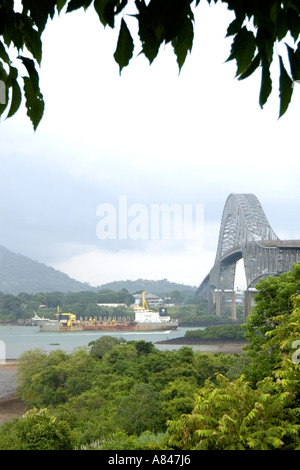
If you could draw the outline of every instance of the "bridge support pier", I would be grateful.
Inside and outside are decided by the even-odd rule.
[[[216,290],[215,293],[216,312],[216,316],[220,316],[221,314],[221,307],[222,295],[222,291],[220,290]]]
[[[208,315],[212,315],[213,305],[213,293],[211,289],[210,288],[207,295],[208,305]]]
[[[224,305],[225,297],[227,294],[231,294],[231,315],[233,320],[236,320],[237,316],[236,315],[236,294],[234,290],[233,291],[229,291],[215,290],[214,293],[214,302],[216,305],[216,316],[221,316],[222,310],[224,313]]]
[[[232,320],[236,320],[237,319],[236,312],[236,295],[235,291],[232,291],[231,306]]]

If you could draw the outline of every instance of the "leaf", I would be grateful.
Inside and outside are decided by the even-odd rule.
[[[280,77],[279,81],[280,87],[279,86],[280,94],[280,109],[279,118],[285,113],[290,103],[293,91],[293,82],[287,72],[284,66],[283,61],[281,56],[279,56],[280,66]]]
[[[120,68],[120,74],[123,68],[123,67],[127,66],[129,62],[132,57],[134,48],[134,44],[129,30],[124,19],[122,19],[119,34],[116,50],[114,54],[114,57]]]
[[[41,40],[40,35],[32,26],[30,20],[23,15],[22,22],[22,29],[24,37],[24,42],[27,48],[32,54],[39,64],[41,63],[42,51],[42,44]]]
[[[30,77],[23,77],[24,83],[24,91],[26,102],[27,113],[32,123],[35,131],[43,115],[44,109],[44,103],[43,96],[40,91],[39,86],[39,78],[33,60],[29,59],[25,57],[19,56],[27,70]]]
[[[270,444],[272,447],[279,448],[284,444],[282,440],[274,436],[270,436],[265,439],[266,443]]]
[[[198,434],[201,437],[211,437],[213,435],[213,431],[209,429],[200,429],[195,431],[197,435]]]
[[[38,74],[35,68],[35,65],[33,60],[23,56],[19,56],[18,58],[22,61],[27,70],[28,73],[32,80],[36,81],[38,84],[39,79]]]
[[[2,42],[0,40],[0,58],[5,62],[8,64],[10,63],[10,60],[8,55]]]
[[[242,80],[249,77],[258,67],[260,65],[261,57],[260,53],[258,52],[257,54],[250,65],[249,66],[238,78],[240,80]]]
[[[263,61],[262,68],[261,88],[260,89],[259,103],[261,107],[263,107],[267,101],[270,94],[272,90],[272,82],[270,74],[269,65],[268,61]]]
[[[127,4],[127,0],[94,0],[94,7],[97,13],[102,24],[105,26],[108,24],[111,28],[114,28],[115,24],[114,22],[115,16],[119,14],[124,8]]]
[[[248,31],[246,27],[243,27],[236,35],[233,41],[231,49],[231,53],[227,60],[228,61],[235,59],[237,63],[237,75],[239,75],[247,69],[251,63],[253,59],[256,48],[256,44],[255,37],[252,32]]]
[[[241,27],[241,21],[237,18],[235,18],[230,24],[227,29],[227,32],[226,37],[237,34]]]
[[[9,111],[7,117],[8,118],[12,117],[17,111],[18,110],[21,103],[22,97],[20,87],[17,81],[18,71],[13,67],[11,67],[10,74],[8,78],[8,79],[11,83],[12,93],[11,103]]]
[[[139,23],[139,33],[140,39],[142,43],[142,52],[148,59],[151,64],[156,57],[158,53],[161,44],[160,40],[156,37],[155,33],[151,27],[151,25],[145,21],[145,20],[141,15],[137,15]]]
[[[108,22],[107,21],[104,14],[104,9],[109,0],[94,0],[94,6],[95,10],[97,13],[101,22],[104,26],[106,26]]]
[[[190,35],[190,32],[185,30],[188,25],[188,22],[194,20],[194,16],[190,6],[190,0],[183,0],[179,2],[174,2],[174,0],[164,0],[163,7],[161,0],[153,0],[149,3],[153,4],[153,8],[149,8],[150,19],[152,17],[151,21],[156,23],[156,25],[161,32],[161,39],[165,41],[166,44],[174,40],[179,36],[182,29]]]
[[[247,444],[250,448],[251,449],[255,448],[259,448],[260,443],[260,439],[256,439],[252,438],[249,440],[248,440]]]
[[[193,23],[189,18],[185,18],[183,22],[182,26],[177,36],[172,42],[173,47],[175,53],[177,57],[177,61],[180,71],[184,63],[187,55],[187,53],[192,49],[194,34]]]
[[[67,2],[67,0],[56,0],[56,5],[58,13],[60,13],[63,8]]]
[[[300,24],[299,13],[292,8],[288,8],[287,11],[287,25],[289,30],[295,41],[297,41],[298,37],[300,33]]]
[[[86,10],[90,5],[92,1],[93,0],[70,0],[67,7],[67,12],[70,12],[80,8],[84,8]]]
[[[24,77],[24,91],[26,102],[27,113],[33,125],[34,130],[36,130],[41,119],[43,115],[44,109],[44,104],[43,97],[32,81],[29,77]]]
[[[12,96],[10,109],[8,113],[7,118],[9,118],[13,116],[17,111],[18,110],[21,103],[22,97],[22,96],[19,84],[18,84],[17,80],[13,80],[12,85]]]
[[[288,31],[287,19],[286,15],[284,11],[280,9],[276,23],[276,32],[278,40],[281,40],[287,35]]]
[[[41,34],[45,27],[48,20],[48,17],[53,18],[55,13],[55,0],[45,0],[41,1],[31,0],[22,0],[23,8],[23,16],[28,15],[28,10],[30,10],[30,16]],[[56,3],[61,3],[60,1]]]
[[[299,80],[300,80],[300,61],[299,46],[297,52],[294,51],[290,46],[286,44],[286,45],[288,52],[290,67],[292,75],[294,81]]]

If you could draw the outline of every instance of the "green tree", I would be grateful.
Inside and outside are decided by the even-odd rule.
[[[19,359],[18,388],[18,392],[21,399],[30,407],[43,407],[51,405],[56,406],[67,401],[73,396],[79,395],[91,387],[93,373],[97,374],[97,368],[98,362],[89,354],[83,350],[78,350],[71,354],[67,354],[61,350],[51,351],[48,355],[42,351],[38,350],[34,350],[22,354]]]
[[[299,423],[300,403],[300,294],[290,296],[289,301],[283,302],[283,297],[279,296],[278,300],[282,310],[281,314],[276,301],[273,306],[274,317],[270,313],[266,316],[264,325],[265,341],[259,344],[263,353],[268,356],[273,347],[277,354],[272,356],[271,362],[273,366],[272,371],[268,362],[270,374],[259,381],[252,385],[245,378],[244,374],[232,381],[221,374],[217,374],[217,384],[208,378],[204,385],[196,395],[193,411],[170,422],[168,427],[169,445],[177,449],[239,450],[243,449],[256,450],[287,449],[300,450],[300,427]],[[293,283],[294,291],[298,280],[299,266],[295,266],[292,272],[282,277],[285,281],[295,275]],[[255,366],[258,367],[263,356],[259,355]],[[283,291],[290,290],[284,282],[281,286]],[[290,312],[290,303],[292,307]]]
[[[96,340],[89,343],[91,356],[95,358],[100,359],[107,353],[117,345],[125,343],[126,341],[122,338],[119,339],[114,337],[108,336],[102,336]]]
[[[67,423],[56,418],[55,416],[51,415],[47,409],[38,410],[34,408],[28,411],[18,422],[16,428],[16,433],[19,440],[19,450],[73,450],[73,440],[70,428]]]
[[[239,324],[234,324],[232,325],[223,325],[209,326],[203,330],[195,330],[187,331],[185,335],[187,337],[193,337],[205,339],[228,339],[239,340],[244,339],[244,331],[243,326]]]
[[[177,290],[173,291],[170,295],[171,299],[171,302],[175,302],[173,303],[179,304],[183,302],[183,298],[181,292]]]
[[[292,270],[277,277],[271,276],[260,281],[256,287],[258,291],[255,297],[255,306],[247,320],[245,327],[245,336],[249,343],[248,345],[244,347],[248,364],[244,371],[247,378],[254,384],[258,381],[271,374],[274,368],[281,358],[281,354],[279,342],[275,343],[270,341],[270,336],[280,323],[282,324],[284,317],[288,323],[293,309],[293,296],[300,292],[300,262],[294,265]]]
[[[0,296],[0,312],[3,319],[7,319],[15,321],[16,320],[23,317],[24,309],[25,305],[20,298],[10,294],[5,294]]]
[[[40,398],[39,395],[39,391],[35,389],[39,381],[41,372],[45,369],[48,359],[47,354],[41,350],[36,349],[34,350],[25,352],[20,356],[19,361],[18,367],[17,386],[18,393],[21,399],[26,402],[29,407],[35,405]]]
[[[274,369],[274,375],[276,378],[276,383],[293,395],[296,405],[300,406],[300,294],[292,296],[293,309],[290,315],[281,315],[276,318],[278,323],[275,329],[268,331],[267,335],[269,338],[269,344],[264,345],[263,348],[267,348],[279,345],[280,355],[280,362]],[[299,412],[299,408],[295,411]]]
[[[199,389],[196,379],[187,381],[187,380],[180,378],[175,378],[175,380],[171,382],[161,391],[160,396],[165,421],[178,419],[182,414],[186,414],[191,413],[194,407],[194,395]]]
[[[243,376],[232,382],[222,375],[218,375],[216,384],[208,380],[203,388],[196,395],[195,406],[191,414],[183,415],[179,420],[170,422],[168,427],[169,439],[169,445],[176,449],[203,450],[267,450],[296,448],[300,446],[299,432],[300,428],[296,416],[292,417],[288,410],[294,399],[288,391],[280,391],[272,378],[266,378],[256,390],[252,388]]]
[[[88,303],[85,310],[84,315],[85,316],[89,317],[87,318],[92,318],[100,316],[100,311],[99,306],[95,303]]]
[[[130,394],[121,400],[116,412],[118,424],[122,429],[130,435],[138,435],[147,430],[154,432],[161,431],[164,425],[163,415],[158,394],[152,386],[148,384],[137,384],[132,390]]]
[[[134,304],[135,300],[132,294],[129,293],[127,289],[123,288],[122,288],[120,292],[118,294],[119,301],[120,303],[124,303],[128,306]]]
[[[0,428],[0,450],[71,450],[75,448],[75,437],[68,423],[54,415],[46,408],[41,409],[33,408],[25,413],[21,418],[15,418],[4,424]]]
[[[13,116],[19,108],[22,98],[19,75],[20,63],[27,72],[23,77],[23,90],[28,115],[36,129],[44,113],[44,99],[39,87],[39,76],[37,70],[42,58],[42,34],[48,21],[64,10],[68,13],[82,8],[86,11],[92,4],[102,24],[112,28],[119,27],[119,33],[114,57],[121,70],[128,65],[133,56],[137,41],[133,39],[134,33],[130,32],[128,18],[134,19],[137,23],[140,50],[148,59],[151,64],[164,44],[171,44],[177,59],[179,69],[182,68],[188,54],[192,49],[194,37],[195,8],[199,5],[200,0],[184,0],[176,3],[172,0],[151,0],[147,2],[143,0],[93,0],[50,0],[39,2],[32,0],[21,0],[21,9],[15,8],[13,0],[1,0],[0,5],[0,79],[5,88],[5,97],[0,100],[0,116],[8,106],[7,117]],[[221,0],[234,15],[233,21],[228,25],[227,36],[232,38],[231,52],[228,60],[235,60],[237,64],[236,76],[240,79],[248,78],[255,71],[261,68],[261,83],[259,95],[259,103],[262,108],[267,101],[272,91],[272,80],[270,70],[276,53],[279,67],[280,117],[286,112],[293,93],[293,82],[300,79],[300,46],[298,42],[300,30],[300,8],[298,0],[271,0],[260,2]],[[291,39],[286,47],[287,59],[277,52],[279,43],[287,43],[290,35]],[[18,51],[18,60],[12,61],[13,47]],[[286,60],[289,66],[287,71]],[[134,31],[135,26],[130,25]]]
[[[143,340],[137,340],[139,341],[129,342],[129,344],[133,344],[135,347],[139,356],[142,355],[146,355],[155,352],[155,347],[152,342],[147,342]]]

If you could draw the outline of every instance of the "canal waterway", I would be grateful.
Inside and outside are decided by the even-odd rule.
[[[155,332],[110,332],[92,331],[58,332],[42,332],[35,326],[18,326],[0,325],[0,360],[17,360],[23,352],[37,348],[47,352],[60,349],[68,353],[73,352],[76,348],[87,347],[90,342],[96,340],[104,335],[119,338],[123,338],[127,341],[133,341],[144,340],[154,343],[156,348],[162,350],[168,350],[177,349],[184,346],[176,344],[157,344],[158,342],[180,337],[184,337],[187,330],[201,329],[198,327],[194,328],[180,327],[173,331]],[[190,346],[195,350],[201,351],[214,352],[218,350],[218,345],[196,345]]]

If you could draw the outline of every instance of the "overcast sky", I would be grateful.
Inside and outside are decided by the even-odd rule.
[[[223,208],[229,193],[254,193],[258,198],[272,227],[280,238],[299,239],[299,185],[300,179],[299,140],[299,117],[300,85],[296,84],[292,103],[286,115],[279,120],[278,82],[275,77],[273,96],[262,111],[258,103],[260,71],[242,83],[235,79],[236,63],[224,63],[229,55],[231,39],[224,39],[231,16],[222,5],[210,6],[203,2],[197,9],[193,50],[179,75],[175,56],[167,46],[151,66],[137,48],[131,65],[120,74],[113,57],[118,31],[104,30],[92,8],[87,13],[77,12],[62,16],[49,24],[44,34],[43,58],[40,73],[40,83],[46,104],[44,117],[35,134],[24,108],[12,119],[2,121],[0,125],[0,218],[1,222],[0,245],[56,268],[81,281],[99,285],[115,280],[138,279],[163,279],[198,286],[214,263]],[[100,220],[98,207],[108,203],[118,214],[120,197],[133,210],[136,203],[150,212],[152,204],[187,205],[194,210],[198,206],[204,208],[203,239],[149,239],[135,240],[129,237],[101,240],[96,230]],[[279,65],[275,56],[275,69]]]

